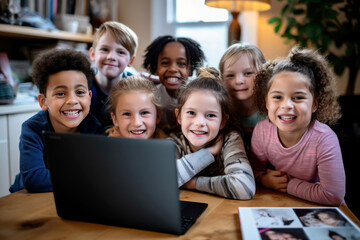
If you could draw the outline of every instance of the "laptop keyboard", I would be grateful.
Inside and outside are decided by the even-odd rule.
[[[187,229],[191,228],[190,227],[195,221],[194,217],[188,216],[182,216],[181,221],[182,229],[184,233]]]

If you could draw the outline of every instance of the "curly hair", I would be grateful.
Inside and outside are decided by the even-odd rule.
[[[169,35],[164,36],[160,36],[157,38],[146,48],[144,58],[143,67],[148,70],[152,74],[156,74],[158,62],[158,58],[161,52],[165,45],[171,42],[178,42],[184,46],[187,60],[187,64],[190,65],[190,77],[193,71],[202,66],[205,60],[205,56],[203,52],[199,43],[192,39],[183,37],[176,38]]]
[[[33,63],[33,72],[32,77],[34,84],[39,88],[39,92],[46,96],[46,89],[48,84],[48,80],[50,75],[55,74],[62,71],[67,71],[71,70],[78,71],[82,72],[86,76],[88,84],[89,89],[94,78],[94,73],[91,67],[90,61],[86,55],[78,51],[70,49],[52,49],[44,52],[37,56]],[[68,80],[71,81],[71,79]]]
[[[268,114],[266,106],[266,97],[274,76],[279,73],[284,71],[295,72],[302,74],[309,80],[309,89],[313,96],[318,102],[318,109],[313,113],[312,118],[314,120],[332,125],[336,123],[341,116],[340,107],[337,101],[336,84],[335,78],[325,57],[320,54],[315,50],[309,49],[302,49],[295,45],[290,51],[286,59],[277,59],[267,62],[256,76],[254,89],[255,101],[260,113],[265,116]]]

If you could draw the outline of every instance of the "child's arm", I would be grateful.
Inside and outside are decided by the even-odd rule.
[[[249,162],[247,158],[243,142],[241,136],[235,132],[232,132],[225,137],[222,153],[224,164],[224,175],[211,177],[207,177],[199,176],[196,182],[196,189],[199,190],[219,195],[224,197],[243,200],[251,199],[255,193],[255,183],[253,173]]]
[[[208,166],[209,165],[214,162],[214,157],[209,151],[205,149],[202,149],[198,151],[197,152],[185,155],[176,161],[177,166],[178,184],[179,187],[186,183],[191,179],[198,173]]]
[[[20,138],[20,142],[19,146],[20,150],[20,173],[22,175],[24,186],[29,192],[47,192],[52,191],[52,187],[49,170],[46,168],[44,160],[44,146],[42,138],[41,131],[36,131],[29,125],[25,122],[22,127],[22,132]]]
[[[289,183],[287,190],[289,194],[311,201],[323,204],[338,206],[344,201],[345,189],[345,173],[342,158],[341,151],[337,137],[332,131],[331,133],[326,135],[327,136],[315,144],[317,158],[316,162],[319,179],[319,183],[313,183],[297,178],[292,178]],[[306,166],[300,171],[307,171]]]

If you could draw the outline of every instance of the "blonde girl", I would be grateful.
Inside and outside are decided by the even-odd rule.
[[[247,146],[250,147],[251,135],[253,130],[257,122],[264,118],[259,113],[256,105],[255,104],[255,97],[253,93],[254,81],[257,74],[265,62],[265,58],[262,52],[257,46],[243,42],[239,42],[232,45],[227,49],[220,60],[219,67],[223,80],[229,93],[231,105],[231,111],[244,131],[244,139]]]
[[[178,157],[186,157],[191,154],[203,151],[207,152],[209,148],[215,148],[213,155],[214,162],[184,184],[184,188],[194,189],[222,196],[228,198],[245,200],[250,199],[254,196],[255,190],[255,183],[252,170],[246,155],[243,142],[239,133],[232,128],[229,109],[229,100],[226,88],[222,83],[219,77],[219,73],[214,69],[202,69],[198,77],[180,88],[178,99],[178,104],[175,110],[175,114],[181,129],[178,133],[170,135],[177,145],[177,151]],[[179,170],[179,176],[187,175],[187,172]],[[197,162],[203,159],[198,157]]]
[[[340,110],[337,100],[335,84],[335,79],[325,58],[316,51],[308,49],[300,49],[294,46],[285,60],[268,62],[256,77],[255,90],[256,100],[260,113],[269,118],[258,123],[254,130],[251,145],[252,156],[251,160],[257,183],[265,187],[277,190],[307,200],[323,204],[339,206],[344,200],[345,190],[345,174],[339,142],[336,135],[327,124],[334,124],[340,118]]]
[[[160,131],[156,131],[156,126],[159,122],[161,117],[160,102],[157,88],[154,83],[140,76],[130,76],[123,79],[116,84],[112,89],[109,97],[111,117],[114,125],[115,126],[108,131],[108,136],[118,136],[132,138],[138,138],[147,139],[155,137],[159,138],[163,138],[164,136]]]

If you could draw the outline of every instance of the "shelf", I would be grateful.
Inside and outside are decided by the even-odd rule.
[[[92,43],[93,39],[93,35],[89,35],[77,33],[73,33],[64,31],[56,30],[57,31],[39,29],[37,28],[23,26],[19,26],[4,24],[0,24],[0,36],[3,36],[13,38],[35,39],[62,40],[80,42],[88,43]]]

